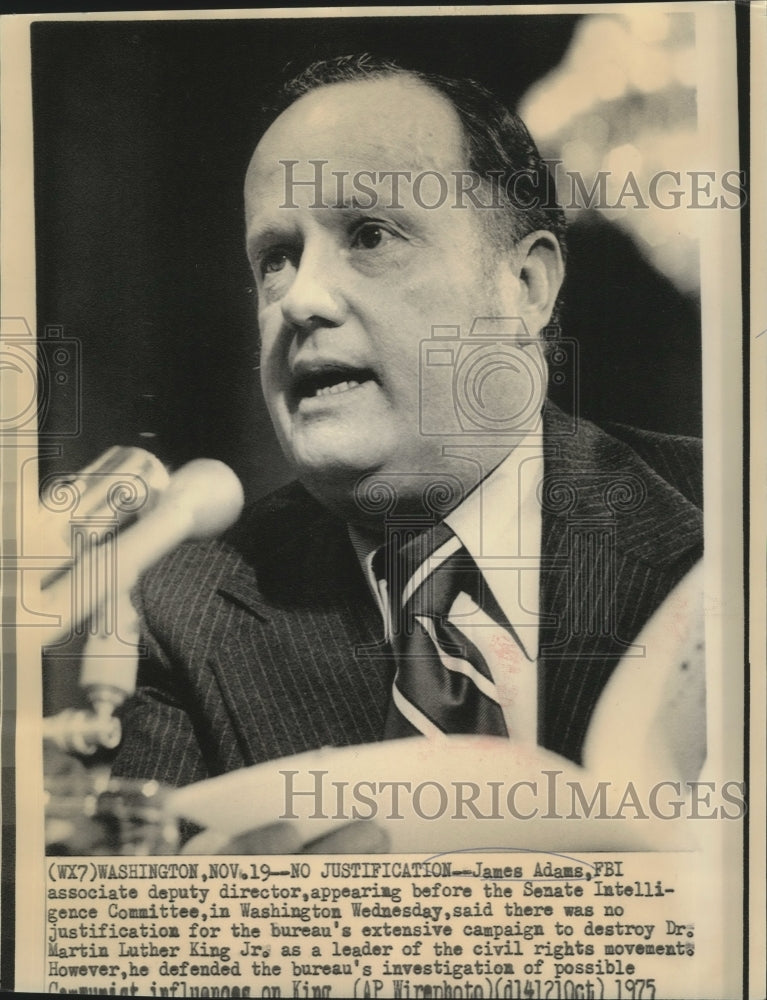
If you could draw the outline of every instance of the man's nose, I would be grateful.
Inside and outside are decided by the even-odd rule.
[[[338,278],[333,263],[334,258],[333,249],[319,244],[312,245],[306,244],[303,250],[293,280],[281,301],[281,307],[285,320],[292,325],[305,328],[324,325],[339,326],[343,320],[343,300],[338,283]]]

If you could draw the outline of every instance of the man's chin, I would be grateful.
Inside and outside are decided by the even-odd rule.
[[[319,469],[306,467],[298,470],[298,478],[312,495],[327,508],[345,520],[361,527],[376,528],[390,515],[423,517],[433,515],[442,503],[447,511],[462,500],[464,493],[460,482],[454,477],[440,484],[437,495],[429,488],[433,483],[433,477],[419,472],[407,473],[387,471],[386,465],[354,464],[345,463]],[[430,498],[436,502],[436,506],[429,502]]]
[[[322,468],[307,466],[297,468],[298,479],[321,504],[335,514],[347,521],[354,523],[359,521],[362,513],[359,497],[363,484],[370,478],[371,470],[350,464],[337,463],[330,467],[326,466]]]
[[[327,498],[341,502],[346,498],[354,496],[358,483],[375,472],[381,465],[381,455],[364,450],[349,450],[345,451],[337,450],[318,453],[293,455],[292,463],[298,478],[310,491],[321,499]]]

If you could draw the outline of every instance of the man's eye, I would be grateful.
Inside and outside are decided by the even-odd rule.
[[[282,271],[291,260],[287,251],[282,249],[278,249],[264,254],[260,262],[262,274],[276,273]]]
[[[371,222],[361,224],[353,234],[352,243],[352,247],[368,250],[373,250],[378,248],[389,239],[394,237],[391,231],[385,228],[380,224]]]

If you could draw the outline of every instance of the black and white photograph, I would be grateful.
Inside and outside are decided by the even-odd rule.
[[[15,680],[2,679],[16,719],[5,815],[3,988],[150,996],[733,997],[748,994],[747,789],[749,675],[745,648],[744,447],[744,215],[749,203],[741,50],[749,35],[733,4],[655,4],[550,7],[408,8],[37,16],[26,25],[27,174],[16,198],[3,177],[5,223],[27,221],[17,264],[4,263],[2,448],[14,467]]]

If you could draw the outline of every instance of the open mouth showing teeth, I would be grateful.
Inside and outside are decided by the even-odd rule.
[[[351,369],[329,368],[319,370],[301,375],[296,381],[294,388],[295,395],[298,399],[338,395],[358,389],[368,382],[376,380],[374,374],[369,369]]]

